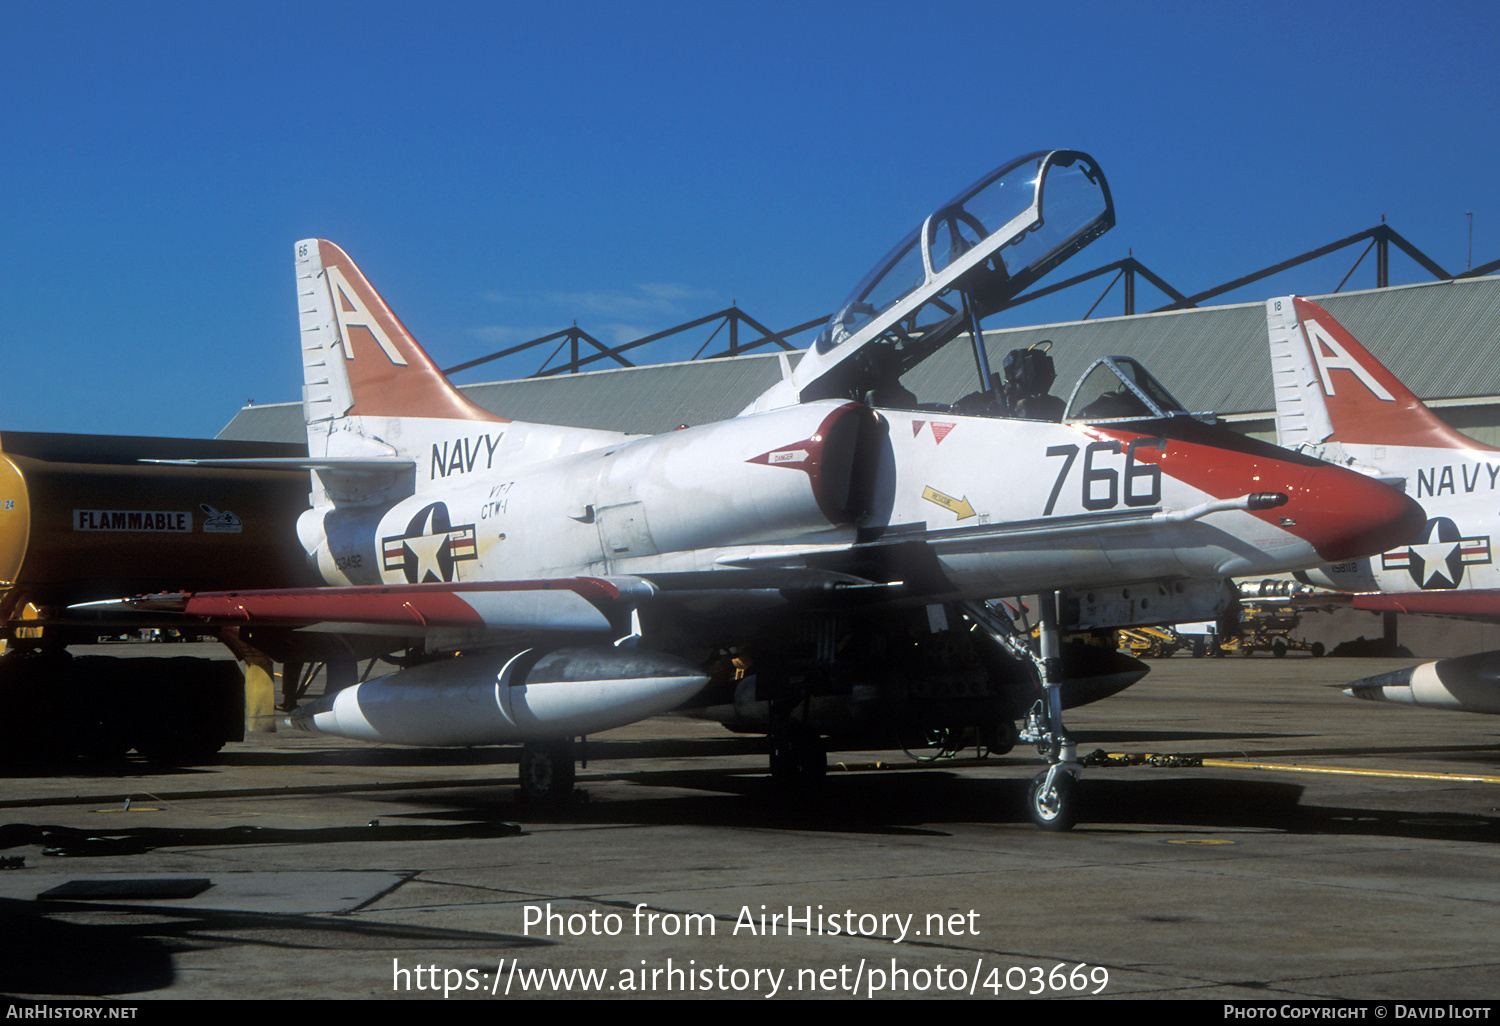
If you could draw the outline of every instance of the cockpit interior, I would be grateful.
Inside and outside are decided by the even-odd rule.
[[[1029,153],[989,173],[926,218],[863,279],[825,325],[797,372],[800,401],[839,397],[855,399],[875,407],[1052,421],[1174,416],[1183,412],[1180,405],[1136,360],[1110,356],[1091,365],[1066,400],[1052,392],[1056,376],[1048,341],[1008,353],[999,372],[991,369],[980,320],[1010,305],[1017,295],[1114,226],[1115,214],[1108,185],[1096,160],[1075,150]],[[971,348],[975,389],[958,397],[919,397],[904,378],[917,366],[951,343]]]

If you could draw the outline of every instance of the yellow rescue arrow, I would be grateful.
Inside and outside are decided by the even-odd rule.
[[[960,520],[975,516],[975,511],[966,497],[959,499],[941,492],[927,485],[923,492],[923,498],[955,513]]]

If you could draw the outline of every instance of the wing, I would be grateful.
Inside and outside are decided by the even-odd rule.
[[[869,541],[832,546],[779,545],[725,557],[723,568],[705,571],[484,582],[453,582],[156,594],[72,606],[77,612],[178,615],[231,626],[271,626],[332,633],[411,637],[465,633],[470,638],[515,633],[612,634],[621,640],[639,634],[638,612],[647,603],[664,602],[709,614],[728,615],[785,602],[831,609],[889,601],[931,601],[952,591],[941,562],[943,556],[1119,531],[1139,530],[1161,523],[1195,519],[1217,510],[1266,508],[1286,501],[1280,494],[1240,496],[1173,513],[1148,510],[936,531],[897,532]]]
[[[1353,596],[1352,605],[1356,609],[1378,612],[1394,612],[1459,618],[1500,624],[1500,589],[1432,589],[1427,591],[1360,593]]]
[[[93,614],[125,613],[192,618],[225,625],[279,627],[330,633],[409,637],[462,631],[473,635],[547,632],[627,637],[637,632],[637,611],[652,601],[740,608],[774,602],[826,600],[889,591],[888,587],[848,575],[812,569],[724,570],[639,576],[573,577],[507,581],[323,587],[212,592],[170,592],[75,605],[72,610]]]
[[[655,589],[639,578],[572,577],[551,579],[493,582],[325,587],[234,591],[161,593],[73,606],[80,611],[173,614],[232,625],[281,626],[329,632],[410,636],[438,629],[547,630],[606,633],[628,622],[630,610],[651,597]]]

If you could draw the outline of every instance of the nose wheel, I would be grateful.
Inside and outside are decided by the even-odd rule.
[[[1033,823],[1044,830],[1055,831],[1065,831],[1070,829],[1078,822],[1078,781],[1066,764],[1058,763],[1037,775],[1028,788],[1027,811]]]

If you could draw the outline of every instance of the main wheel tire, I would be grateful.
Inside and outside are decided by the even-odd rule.
[[[769,764],[773,782],[779,788],[789,790],[818,785],[827,775],[827,753],[820,736],[814,732],[798,729],[785,734],[772,736]]]
[[[980,731],[979,742],[990,756],[1003,756],[1012,751],[1018,742],[1018,732],[1014,722],[1004,720],[991,724]]]
[[[544,743],[529,743],[524,746],[519,765],[518,777],[523,797],[531,801],[558,801],[571,795],[576,778],[576,769],[572,740]]]
[[[1027,805],[1028,813],[1034,824],[1045,830],[1061,832],[1071,829],[1078,822],[1078,781],[1067,771],[1057,773],[1051,788],[1046,787],[1048,771],[1044,771],[1032,780],[1028,793]]]

